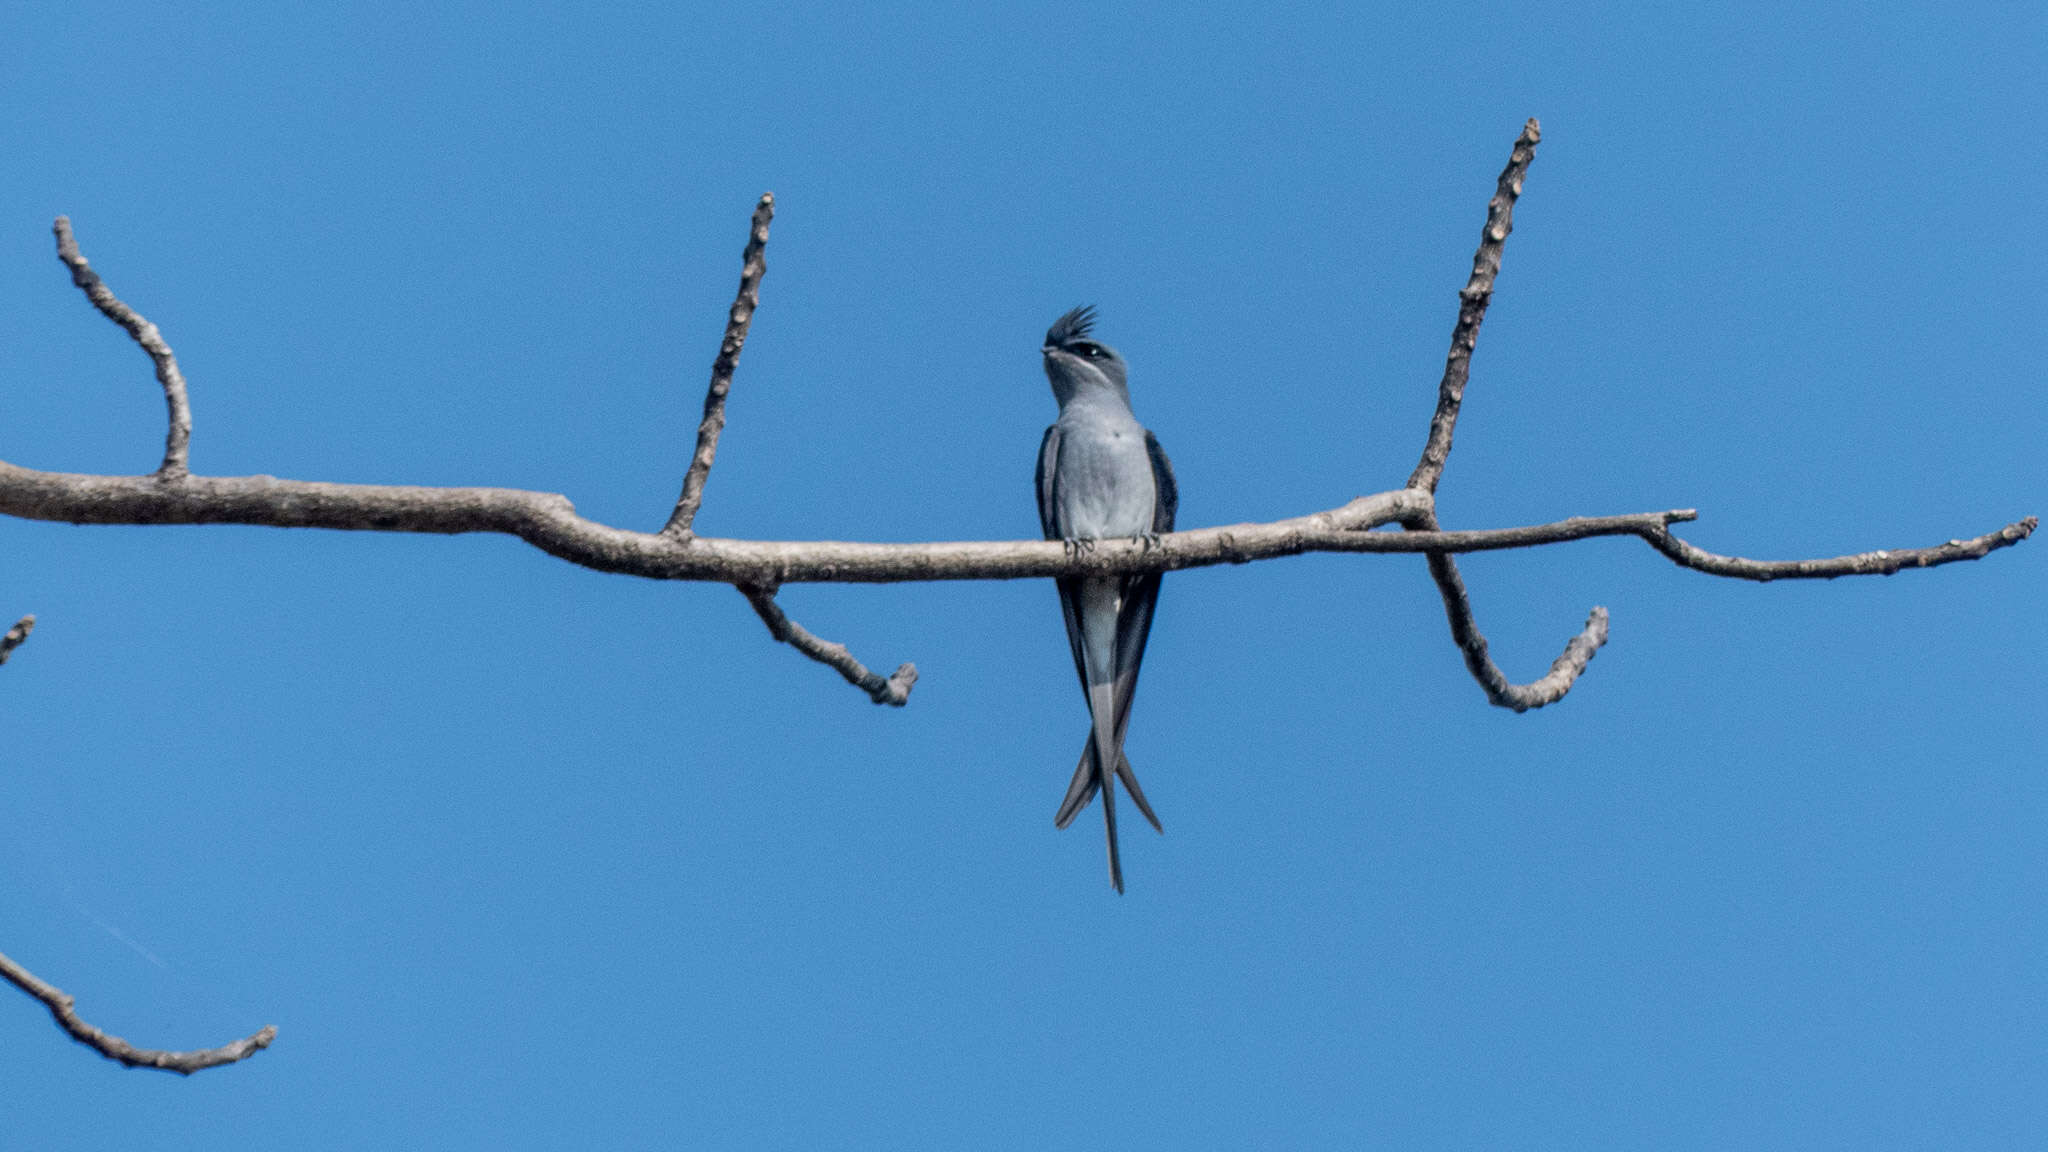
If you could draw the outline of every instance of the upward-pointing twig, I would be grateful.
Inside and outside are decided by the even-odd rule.
[[[702,501],[703,487],[715,457],[718,442],[725,420],[725,406],[736,366],[758,303],[759,284],[765,271],[764,251],[774,210],[773,193],[763,193],[752,216],[749,239],[743,253],[743,271],[708,388],[694,453],[687,471],[679,499],[662,533],[687,539],[692,533],[692,524]]]
[[[189,472],[188,455],[192,424],[185,382],[174,354],[155,326],[115,296],[84,258],[76,242],[68,217],[58,216],[53,225],[59,258],[71,272],[73,281],[101,313],[128,332],[135,341],[151,358],[167,401],[168,421],[165,453],[156,476],[162,479],[178,480]]]
[[[1510,160],[1498,178],[1496,194],[1489,201],[1487,218],[1467,285],[1460,292],[1460,308],[1439,389],[1439,396],[1424,451],[1406,486],[1434,493],[1451,449],[1454,430],[1469,375],[1471,359],[1501,265],[1503,246],[1513,227],[1513,210],[1541,135],[1537,119],[1528,119],[1512,150]]]

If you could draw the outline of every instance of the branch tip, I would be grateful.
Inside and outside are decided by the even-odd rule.
[[[25,642],[36,624],[36,618],[32,613],[19,619],[4,635],[0,635],[0,664],[6,663],[15,649]]]

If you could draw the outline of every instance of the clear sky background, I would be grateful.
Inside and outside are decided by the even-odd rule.
[[[1,520],[0,616],[42,620],[0,679],[0,948],[79,998],[89,1020],[146,1046],[201,1047],[278,1024],[274,1049],[190,1079],[121,1069],[66,1041],[27,997],[0,995],[0,1143],[9,1148],[2018,1148],[2048,1128],[2048,767],[2041,756],[2048,542],[1895,578],[1760,587],[1679,570],[1636,541],[1593,541],[1466,562],[1482,625],[1511,677],[1539,676],[1595,603],[1612,610],[1613,639],[1562,704],[1520,717],[1489,706],[1464,671],[1419,558],[1320,556],[1169,576],[1129,746],[1169,834],[1126,828],[1127,897],[1108,889],[1097,810],[1063,833],[1051,821],[1087,726],[1049,582],[789,588],[791,615],[881,669],[914,659],[924,674],[907,709],[883,709],[769,637],[732,590],[587,573],[511,540],[220,528],[75,527]],[[142,473],[162,452],[162,402],[145,358],[69,286],[48,234],[62,212],[109,283],[171,338],[192,384],[197,472],[554,490],[605,523],[653,531],[673,505],[756,196],[778,195],[768,274],[699,529],[748,538],[985,539],[1036,535],[1030,473],[1053,407],[1036,348],[1057,313],[1089,301],[1132,366],[1135,407],[1177,462],[1184,527],[1297,515],[1400,484],[1415,461],[1487,198],[1524,117],[1544,126],[1441,495],[1448,528],[1695,506],[1702,547],[1770,559],[1933,544],[2048,510],[2039,225],[2048,22],[2040,4],[1905,6],[1060,6],[136,5],[13,5],[0,40],[0,459],[44,469]]]

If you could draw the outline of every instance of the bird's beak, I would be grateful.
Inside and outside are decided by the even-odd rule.
[[[1041,355],[1048,358],[1058,349],[1050,344],[1041,346]]]

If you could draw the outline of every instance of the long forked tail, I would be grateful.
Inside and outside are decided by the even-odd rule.
[[[1056,828],[1064,829],[1091,803],[1102,784],[1097,768],[1093,733],[1085,742],[1079,763],[1056,815]],[[1127,757],[1120,752],[1116,774],[1143,815],[1156,831],[1163,833],[1163,827],[1144,794]]]
[[[1124,892],[1115,809],[1115,782],[1100,766],[1115,763],[1115,779],[1119,779],[1148,822],[1162,834],[1164,829],[1142,790],[1122,748],[1128,722],[1128,706],[1112,725],[1110,685],[1102,684],[1088,686],[1092,726],[1073,777],[1055,819],[1056,827],[1065,829],[1100,791],[1103,796],[1108,858],[1112,884],[1118,893]]]

